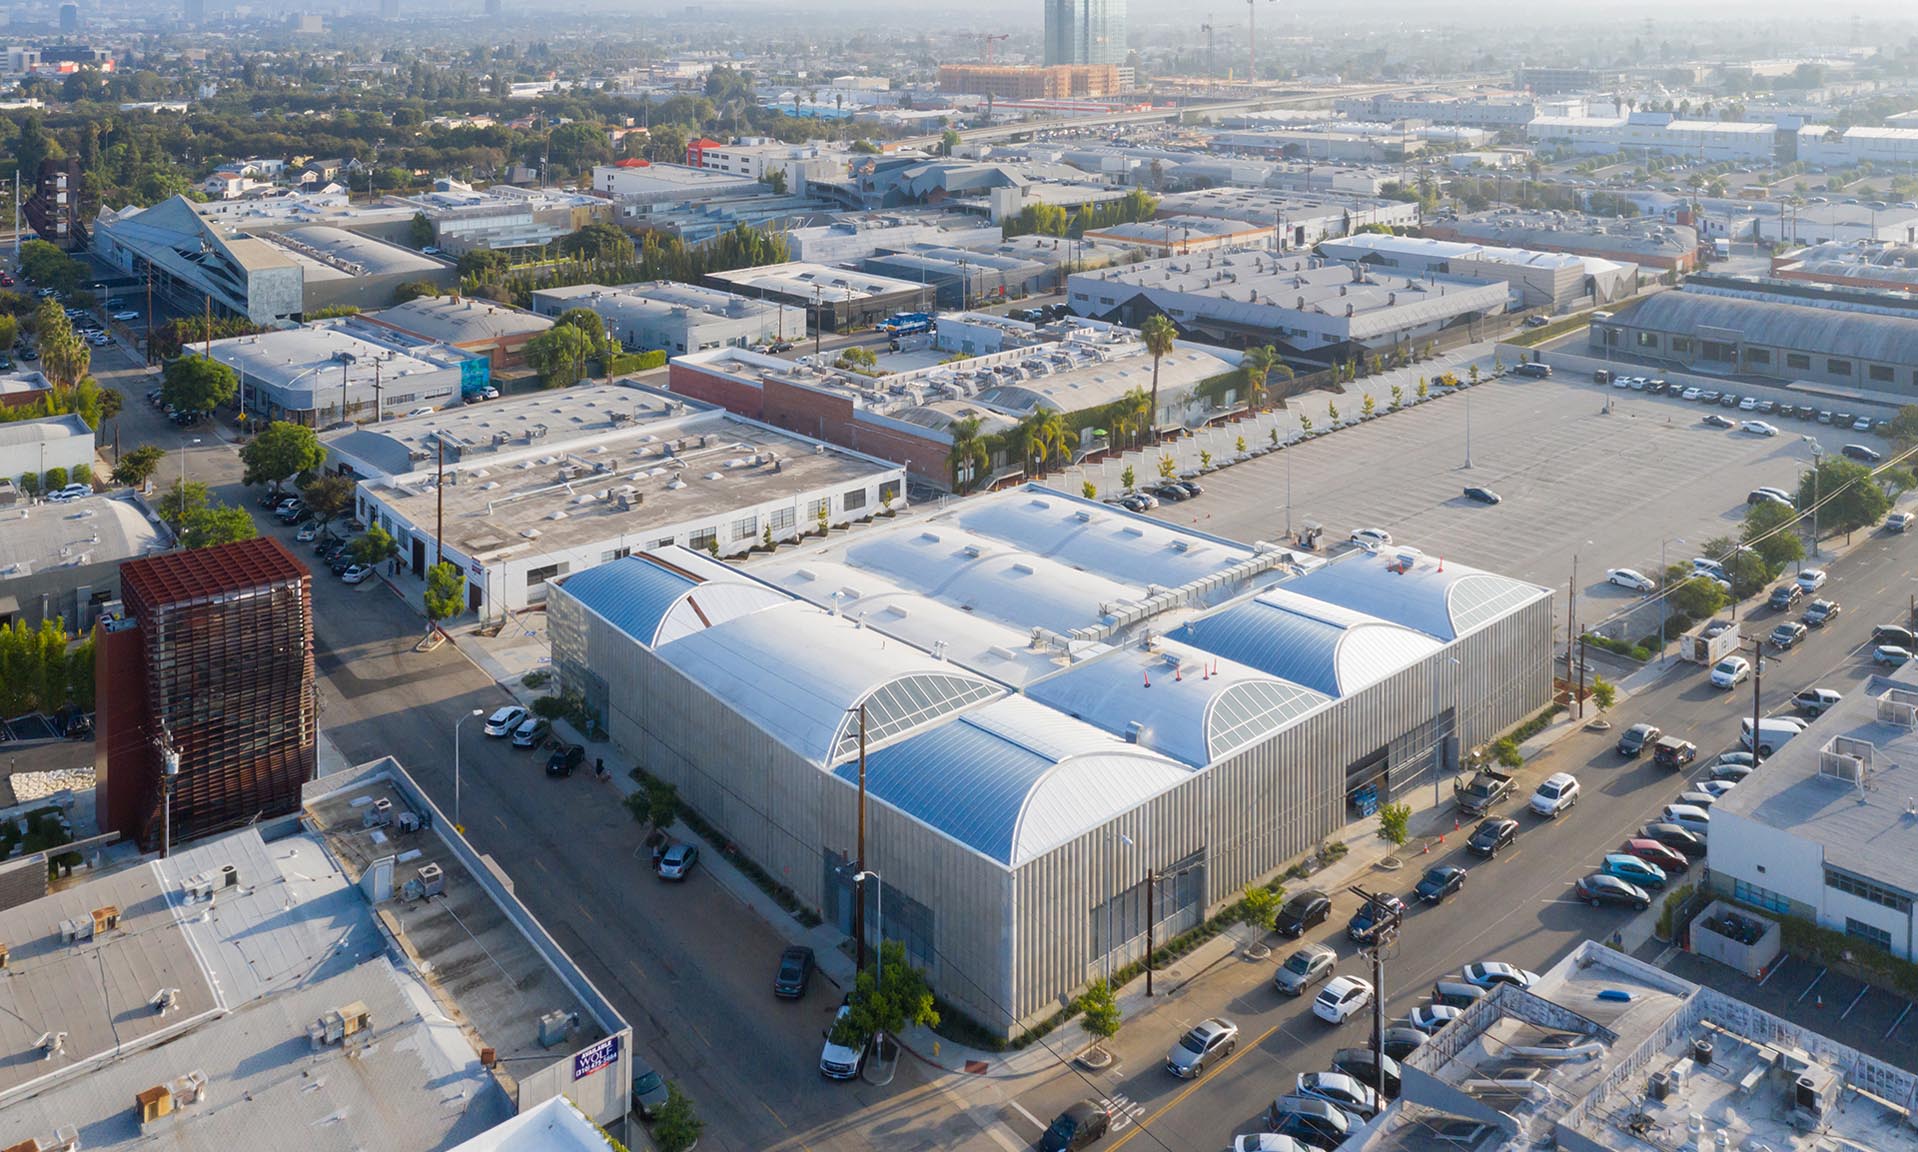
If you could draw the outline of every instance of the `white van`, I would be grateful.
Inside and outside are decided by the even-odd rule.
[[[1666,804],[1661,811],[1661,820],[1666,823],[1674,824],[1702,838],[1708,837],[1710,818],[1709,813],[1693,804]]]
[[[1762,717],[1759,722],[1759,739],[1756,751],[1760,757],[1768,757],[1808,726],[1808,722],[1802,718],[1791,716]],[[1751,717],[1741,719],[1741,746],[1747,750],[1753,750]]]

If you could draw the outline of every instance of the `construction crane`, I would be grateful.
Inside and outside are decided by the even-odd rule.
[[[1256,83],[1257,79],[1256,56],[1256,14],[1258,0],[1247,0],[1249,8],[1248,23],[1249,59],[1249,69],[1248,82]]]
[[[980,38],[983,45],[982,49],[984,62],[989,65],[993,62],[994,42],[1003,41],[1010,39],[1010,34],[982,34]]]
[[[1214,26],[1209,20],[1201,24],[1201,30],[1206,36],[1206,72],[1209,76],[1214,72]]]

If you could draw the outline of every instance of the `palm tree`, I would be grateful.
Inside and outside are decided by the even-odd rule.
[[[1112,428],[1112,443],[1116,446],[1127,437],[1132,437],[1149,425],[1149,417],[1151,401],[1144,390],[1135,386],[1122,395],[1111,407],[1109,418]]]
[[[1281,363],[1278,353],[1272,345],[1249,348],[1242,357],[1241,366],[1246,376],[1248,400],[1253,407],[1260,407],[1267,391],[1267,381],[1275,366]]]
[[[1140,332],[1146,348],[1153,359],[1153,370],[1147,428],[1150,432],[1156,424],[1159,408],[1157,403],[1159,383],[1160,360],[1172,351],[1177,334],[1175,327],[1163,314],[1154,314],[1141,325]]]
[[[1035,471],[1043,473],[1048,462],[1055,459],[1063,459],[1068,453],[1063,419],[1056,411],[1040,409],[1028,416],[1022,425],[1025,456],[1029,466]]]
[[[979,436],[981,421],[976,417],[967,417],[955,421],[950,428],[952,444],[948,459],[954,487],[962,492],[969,491],[973,483],[983,479],[991,464],[984,442]]]

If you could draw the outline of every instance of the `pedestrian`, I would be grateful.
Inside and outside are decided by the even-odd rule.
[[[596,776],[602,780],[608,778],[609,774],[605,766],[603,758],[596,758],[595,768]]]

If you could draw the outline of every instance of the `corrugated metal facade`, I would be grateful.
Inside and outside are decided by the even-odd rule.
[[[1193,924],[1347,826],[1348,769],[1383,754],[1391,792],[1431,785],[1435,682],[1443,735],[1456,736],[1447,759],[1546,706],[1551,692],[1552,602],[1545,595],[1408,668],[1331,705],[1011,872],[940,832],[868,799],[867,865],[884,877],[890,915],[896,892],[931,909],[929,973],[941,995],[982,1024],[1011,1033],[1061,1006],[1107,962],[1097,951],[1094,920],[1111,896],[1175,865],[1202,869],[1202,905],[1159,909],[1159,939]],[[852,856],[856,844],[857,792],[738,718],[735,711],[565,595],[563,589],[549,600],[555,664],[563,678],[604,703],[609,733],[621,750],[680,790],[681,797],[803,901],[831,912],[837,894],[828,881],[829,861]],[[1114,964],[1139,956],[1144,941],[1135,937],[1114,953]]]

